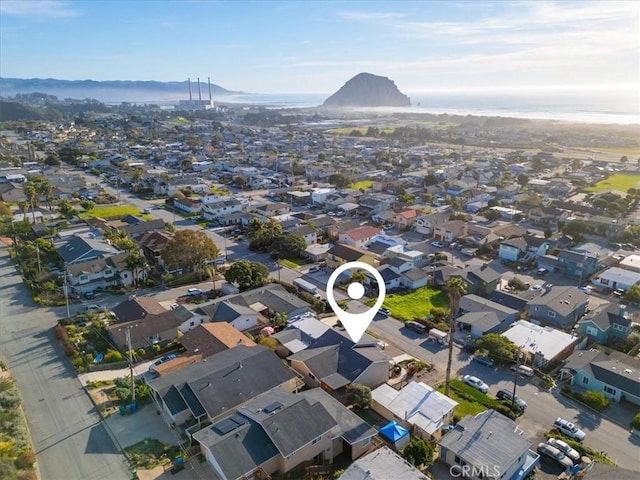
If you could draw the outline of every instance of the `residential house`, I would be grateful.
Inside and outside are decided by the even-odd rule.
[[[277,474],[286,474],[302,463],[314,460],[321,463],[330,463],[343,449],[343,436],[352,437],[354,432],[346,432],[342,429],[356,423],[351,413],[322,391],[310,391],[295,395],[277,388],[259,395],[238,409],[236,413],[196,433],[193,438],[200,443],[202,452],[217,476],[231,480]],[[370,436],[359,440],[359,444],[370,439],[376,431],[359,420],[356,427],[366,430]],[[341,422],[331,414],[330,409],[336,410],[335,417],[349,415],[350,423]]]
[[[336,192],[335,188],[316,188],[312,190],[311,197],[313,204],[325,204],[328,197]]]
[[[391,479],[398,480],[430,480],[428,477],[387,446],[384,446],[354,461],[338,478],[338,480],[387,480]]]
[[[111,313],[113,313],[116,318],[118,323],[122,323],[134,321],[142,319],[149,315],[156,315],[161,314],[167,311],[158,301],[151,297],[139,296],[132,296],[127,300],[122,302],[111,309]]]
[[[198,213],[202,211],[202,204],[200,200],[196,198],[185,197],[183,198],[176,198],[173,203],[173,207],[184,212],[188,214]]]
[[[515,422],[494,410],[487,410],[473,416],[468,415],[458,422],[456,426],[442,437],[438,443],[440,447],[439,459],[453,468],[459,469],[460,475],[471,479],[496,478],[508,480],[522,480],[530,474],[539,462],[540,458],[538,454],[531,450],[531,442],[524,437],[523,433]]]
[[[564,211],[552,206],[544,207],[546,206],[538,206],[540,207],[535,207],[529,211],[528,215],[529,221],[535,224],[540,225],[555,225],[558,220],[564,221],[566,219],[566,215]]]
[[[99,258],[102,258],[121,253],[121,251],[104,240],[96,238],[86,238],[79,236],[68,236],[66,241],[57,247],[57,252],[65,264],[69,265]]]
[[[405,208],[399,212],[394,215],[393,220],[393,225],[400,231],[404,231],[410,229],[412,227],[420,213],[418,210],[411,208]]]
[[[383,230],[377,227],[366,225],[341,233],[339,239],[340,243],[357,248],[366,248],[371,242],[374,237],[383,233]]]
[[[474,294],[466,294],[461,297],[460,302],[460,311],[462,315],[458,317],[457,324],[460,331],[470,333],[475,339],[487,333],[498,333],[504,331],[516,321],[518,314],[517,310]]]
[[[315,315],[310,313],[288,319],[288,324],[286,328],[272,335],[275,339],[291,353],[296,353],[305,349],[323,335],[330,327],[318,319]]]
[[[375,215],[390,209],[393,205],[395,196],[380,194],[378,195],[369,197],[362,199],[359,203],[358,214],[369,219]]]
[[[595,255],[590,255],[587,251],[563,250],[558,253],[556,268],[558,272],[566,276],[578,278],[582,281],[586,280],[597,270],[598,260]]]
[[[228,323],[238,330],[243,331],[249,330],[255,328],[258,323],[257,318],[259,313],[248,306],[227,301],[221,301],[212,304],[206,309],[206,313],[210,316],[210,321],[215,323],[220,322]],[[202,307],[203,311],[206,308]]]
[[[436,227],[437,226],[446,222],[447,222],[451,213],[449,212],[442,212],[438,211],[433,213],[420,215],[416,218],[414,223],[416,231],[421,234],[429,237],[433,235]]]
[[[467,293],[482,296],[486,296],[496,290],[502,275],[487,264],[471,266],[454,271],[449,275],[452,277],[460,277],[465,283]]]
[[[203,323],[183,335],[179,336],[179,341],[185,350],[184,356],[198,356],[200,360],[211,356],[239,345],[244,345],[250,347],[257,345],[254,342],[229,323],[223,322],[216,323]]]
[[[442,223],[436,226],[434,230],[434,239],[449,243],[452,242],[461,237],[467,235],[468,231],[468,223],[461,220],[453,220]]]
[[[126,322],[117,322],[106,327],[107,332],[114,343],[120,351],[129,351],[129,343],[132,349],[136,350],[140,348],[150,348],[155,345],[162,347],[177,338],[178,328],[182,326],[184,322],[174,311],[170,310],[157,314],[149,314],[139,319]]]
[[[545,254],[549,248],[549,243],[546,239],[530,235],[524,235],[524,236],[512,238],[501,242],[499,248],[499,258],[511,261],[520,261],[523,263],[528,263],[536,260]]]
[[[164,249],[173,238],[173,233],[161,231],[149,232],[142,235],[137,241],[138,245],[140,246],[145,257],[151,265],[162,267],[164,264],[161,254]]]
[[[332,246],[331,244],[326,244],[315,243],[308,245],[304,252],[304,253],[308,259],[312,262],[320,262],[326,260],[328,251],[330,250]]]
[[[580,319],[577,324],[577,329],[580,334],[585,335],[600,344],[606,344],[610,342],[618,342],[625,339],[630,334],[632,322],[626,313],[626,305],[608,304],[610,305],[604,305],[590,312]]]
[[[631,286],[640,284],[640,272],[625,269],[617,267],[611,267],[599,273],[592,281],[593,285],[600,288],[613,290],[620,289],[627,291]]]
[[[574,334],[568,334],[550,327],[537,325],[525,320],[517,320],[503,335],[526,353],[532,358],[532,366],[539,368],[549,368],[560,363],[570,355],[575,349],[580,347],[583,343],[581,337]]]
[[[622,259],[619,263],[619,267],[633,272],[640,273],[640,254],[632,254]]]
[[[345,263],[356,261],[364,262],[371,265],[375,265],[377,262],[376,258],[368,252],[348,245],[340,244],[336,244],[328,250],[326,260],[328,268],[335,269]]]
[[[608,355],[596,349],[575,351],[566,361],[561,370],[561,379],[569,381],[574,388],[590,390],[602,393],[608,398],[618,402],[624,400],[640,406],[640,361],[621,352],[613,351]]]
[[[299,235],[303,237],[308,247],[310,245],[316,244],[318,240],[317,237],[316,229],[309,225],[302,225],[290,230],[288,233]]]
[[[289,204],[281,203],[270,203],[257,207],[256,212],[260,215],[266,218],[288,214],[291,212],[291,208]]]
[[[286,291],[282,286],[275,284],[269,284],[262,287],[246,291],[238,294],[234,294],[221,297],[210,303],[200,306],[195,310],[211,317],[216,312],[218,303],[227,303],[231,306],[235,305],[248,307],[255,312],[267,317],[277,314],[284,314],[287,318],[302,314],[309,311],[309,305],[294,295]],[[248,311],[242,310],[245,316],[240,318],[246,318]]]
[[[356,201],[354,197],[349,194],[340,193],[336,193],[326,197],[324,204],[325,206],[325,210],[329,212],[336,211],[342,205],[346,203],[352,203]]]
[[[127,258],[131,255],[127,252],[123,252],[106,258],[98,258],[78,263],[68,265],[67,270],[67,277],[70,288],[76,293],[82,294],[86,292],[92,292],[97,289],[105,289],[111,286],[128,286],[136,282],[146,279],[147,272],[145,268],[136,269],[132,269],[127,266]]]
[[[235,199],[223,199],[216,202],[208,203],[204,203],[202,207],[202,214],[203,218],[209,221],[217,220],[233,213],[242,212],[244,209],[244,204]]]
[[[372,391],[372,410],[388,420],[393,420],[410,431],[415,435],[430,441],[440,439],[443,428],[452,423],[454,409],[459,403],[440,393],[424,383],[411,381],[399,390],[392,387],[385,383]]]
[[[421,267],[429,263],[429,259],[428,252],[431,252],[428,248],[424,251],[408,247],[401,244],[388,246],[381,255],[381,259],[389,259],[398,258],[412,263],[416,267]],[[369,249],[371,252],[371,244]]]
[[[542,324],[555,326],[564,329],[569,329],[573,327],[579,318],[584,315],[589,299],[587,294],[576,287],[572,286],[551,286],[545,285],[541,295],[537,296],[529,301],[528,311],[530,318],[536,320]]]
[[[408,289],[412,290],[426,286],[428,282],[428,277],[424,271],[418,268],[414,267],[410,269],[403,272],[400,279],[400,285]]]
[[[149,381],[153,399],[170,422],[181,425],[191,418],[200,422],[208,420],[214,422],[234,412],[239,407],[262,393],[277,387],[290,391],[295,390],[300,384],[296,377],[269,348],[260,345],[252,346],[239,345],[208,357],[206,362],[199,362]]]
[[[332,329],[327,331],[306,349],[292,355],[288,359],[291,367],[303,377],[306,384],[312,387],[321,387],[329,392],[341,389],[353,383],[363,384],[371,388],[375,388],[388,380],[389,369],[388,358],[377,346],[375,342],[358,345],[345,335]]]
[[[343,220],[343,221],[327,227],[328,240],[333,242],[337,241],[342,233],[355,229],[361,226],[360,220],[355,219],[350,220]]]
[[[23,184],[12,182],[8,182],[6,183],[0,183],[0,200],[7,203],[15,203],[28,200],[24,192]]]
[[[390,292],[400,287],[401,283],[402,274],[388,265],[383,265],[376,268],[382,277],[384,282],[386,291]],[[367,286],[377,292],[378,286],[377,281],[369,271],[365,271],[366,280],[365,282]]]

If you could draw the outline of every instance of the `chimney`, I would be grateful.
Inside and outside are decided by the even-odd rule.
[[[197,78],[198,90],[199,99],[201,102],[202,98],[201,93],[200,82],[199,77]]]
[[[626,305],[622,305],[622,303],[619,307],[619,316],[626,318]]]
[[[192,92],[190,78],[188,78],[188,82],[189,96],[189,100],[192,101]]]

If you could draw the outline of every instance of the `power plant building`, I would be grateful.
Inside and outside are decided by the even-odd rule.
[[[200,82],[199,78],[197,79],[198,99],[193,99],[191,83],[190,78],[188,80],[189,100],[180,100],[178,105],[174,108],[178,110],[208,110],[214,108],[214,103],[212,98],[212,94],[210,78],[208,78],[208,100],[203,100],[202,97]]]

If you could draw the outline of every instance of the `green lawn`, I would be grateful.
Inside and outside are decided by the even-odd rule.
[[[107,206],[97,206],[87,212],[83,212],[79,214],[79,218],[86,219],[98,217],[108,219],[116,219],[121,218],[127,215],[131,215],[142,216],[139,209],[130,205],[111,205]]]
[[[370,180],[363,180],[361,181],[355,182],[350,184],[349,187],[355,189],[362,189],[367,190],[373,187],[374,181]]]
[[[448,296],[443,291],[430,288],[431,287],[423,287],[405,294],[389,294],[385,296],[384,306],[390,311],[392,316],[403,321],[408,321],[427,316],[433,307],[448,308],[449,304]],[[376,300],[372,300],[365,302],[372,305]]]
[[[232,193],[227,190],[216,186],[212,186],[209,191],[209,193],[214,194],[216,194],[222,196],[228,196]]]
[[[458,402],[458,405],[454,409],[454,415],[456,418],[461,419],[468,415],[474,416],[479,413],[488,409],[486,407],[479,403],[463,399],[452,389],[450,387],[449,397]],[[437,389],[440,393],[444,393],[444,384],[438,386]]]
[[[192,123],[188,120],[182,117],[177,117],[167,121],[167,123],[179,125],[184,125]]]
[[[599,182],[594,186],[587,188],[586,191],[597,192],[613,189],[627,192],[629,188],[640,188],[640,175],[624,174],[617,173],[610,176],[610,177]]]
[[[286,267],[294,269],[298,267],[299,265],[295,263],[295,262],[288,259],[280,259],[279,262],[281,265]]]

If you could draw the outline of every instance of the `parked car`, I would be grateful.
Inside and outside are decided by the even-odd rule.
[[[518,374],[525,376],[532,377],[534,374],[534,370],[530,367],[523,365],[513,365],[510,367],[511,371],[518,372]]]
[[[563,440],[555,438],[549,438],[547,441],[548,444],[558,449],[568,457],[575,463],[580,461],[581,457],[580,453],[565,442]]]
[[[91,304],[86,307],[86,311],[100,311],[105,310],[105,307],[103,305],[99,304]]]
[[[625,295],[625,290],[621,288],[618,288],[614,290],[613,295],[618,296],[616,297],[621,297]]]
[[[561,433],[569,437],[582,442],[585,437],[585,433],[581,430],[574,424],[565,419],[558,417],[554,422],[553,427]]]
[[[434,241],[430,243],[432,244],[431,245],[437,248],[443,248],[445,247],[444,243],[443,243],[439,241]]]
[[[199,288],[189,288],[187,291],[187,296],[195,296],[202,295],[203,293],[203,291]]]
[[[548,271],[546,268],[540,268],[535,272],[540,276],[547,275]]]
[[[427,330],[426,326],[420,323],[413,321],[406,321],[405,323],[405,327],[416,332],[421,334],[425,334]]]
[[[317,265],[315,265],[309,269],[308,272],[309,273],[314,273],[319,271],[322,269]]]
[[[96,296],[94,291],[88,291],[84,293],[85,298],[88,299],[92,299]]]
[[[463,379],[462,379],[464,383],[471,386],[484,393],[488,392],[489,387],[487,384],[477,377],[469,375],[464,375]]]
[[[559,450],[556,448],[546,443],[540,443],[537,448],[538,453],[549,458],[553,460],[566,469],[574,466],[572,460]]]
[[[591,287],[587,285],[588,286],[583,286],[579,287],[579,291],[580,290],[586,294],[590,296],[592,288]]]
[[[475,355],[472,357],[472,361],[476,362],[484,366],[491,367],[495,366],[494,365],[494,361],[489,357],[484,355]]]
[[[542,285],[536,284],[538,285],[534,285],[531,287],[530,288],[531,291],[539,291],[543,289]]]
[[[390,311],[384,307],[379,309],[379,313],[384,316],[387,317],[390,315]]]
[[[512,391],[510,391],[507,389],[502,389],[496,393],[496,398],[502,400],[513,401],[524,411],[527,407],[527,403],[518,396],[517,394],[514,396]]]
[[[463,247],[462,243],[454,242],[450,245],[450,249],[451,248],[455,250],[461,250]]]

